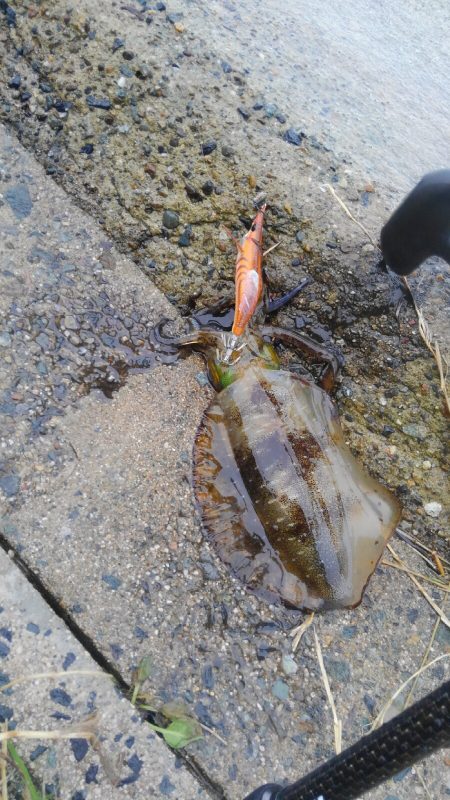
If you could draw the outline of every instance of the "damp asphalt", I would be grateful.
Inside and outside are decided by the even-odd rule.
[[[286,290],[307,274],[314,280],[279,320],[342,350],[347,360],[335,396],[348,443],[368,469],[397,493],[404,508],[402,528],[442,554],[446,554],[446,429],[436,368],[419,335],[413,309],[405,303],[395,315],[401,292],[395,278],[379,270],[376,248],[345,215],[326,186],[330,184],[374,236],[399,196],[360,164],[351,164],[273,105],[280,98],[258,98],[243,67],[205,41],[188,3],[171,8],[108,5],[97,11],[84,1],[72,13],[62,4],[25,5],[1,39],[4,47],[0,152],[0,314],[1,510],[0,683],[46,671],[101,670],[110,677],[56,674],[12,687],[0,696],[0,714],[10,728],[62,730],[96,715],[101,748],[82,736],[17,744],[38,784],[45,783],[48,796],[84,800],[103,797],[219,797],[236,800],[268,780],[292,781],[333,754],[333,725],[310,629],[294,654],[290,633],[303,614],[264,603],[248,593],[228,572],[204,538],[194,506],[191,479],[192,441],[211,394],[201,359],[195,355],[173,364],[159,364],[149,332],[163,316],[182,326],[184,316],[232,292],[233,248],[222,226],[244,231],[257,190],[269,191],[273,205],[267,228],[268,243],[282,242],[268,264],[275,293]],[[315,621],[346,746],[367,732],[384,702],[422,663],[437,617],[407,575],[381,564],[358,610],[323,615]],[[202,738],[175,752],[154,735],[143,711],[130,704],[137,667],[145,658],[150,664],[143,691],[163,726],[170,720],[160,714],[175,702],[201,727]],[[440,752],[422,765],[420,777],[411,769],[366,796],[373,800],[420,798],[446,796],[448,757]],[[422,675],[413,695],[418,698],[446,679],[448,661],[441,659]],[[428,570],[413,550],[395,538],[394,547],[411,569]],[[428,659],[449,653],[448,629],[439,625]],[[443,605],[443,592],[429,583],[431,599]],[[438,271],[436,281],[445,288],[445,273]]]

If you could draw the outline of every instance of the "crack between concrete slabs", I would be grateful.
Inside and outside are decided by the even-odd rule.
[[[129,699],[131,692],[131,687],[124,679],[119,671],[105,656],[93,641],[75,621],[68,611],[62,608],[57,599],[46,586],[41,579],[26,563],[4,535],[0,532],[0,546],[6,554],[20,570],[28,581],[57,616],[62,621],[85,650],[102,670],[113,677],[117,687],[125,698]],[[169,749],[173,754],[180,757],[184,765],[193,776],[214,800],[227,800],[224,790],[219,784],[209,777],[207,773],[194,757],[182,751],[176,751]],[[138,707],[134,707],[144,721],[154,721],[152,714],[140,711]]]

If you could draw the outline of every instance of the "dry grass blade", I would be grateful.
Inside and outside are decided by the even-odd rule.
[[[445,400],[448,412],[450,413],[450,399],[447,386],[447,380],[448,366],[440,351],[439,345],[435,340],[423,313],[416,303],[408,282],[407,278],[403,276],[403,281],[411,295],[418,319],[419,331],[422,338],[427,347],[434,358],[439,372],[440,380],[440,387]]]
[[[424,553],[428,553],[432,558],[436,552],[436,551],[428,547],[413,535],[397,527],[396,532],[399,538],[421,555]],[[439,555],[439,561],[444,564],[450,567],[450,561],[440,554]],[[436,566],[431,563],[433,562],[428,562],[432,566]]]
[[[342,724],[338,717],[334,701],[324,663],[320,643],[314,626],[313,627],[317,656],[327,697],[332,711],[333,719],[335,746],[336,754],[340,753],[342,749]]]
[[[227,746],[227,741],[223,738],[213,729],[207,726],[202,723],[199,723],[200,727],[211,735],[215,737],[217,739],[223,744]]]
[[[263,254],[263,257],[265,257],[271,252],[277,248],[281,243],[282,242],[277,242],[266,250]]]
[[[56,730],[52,731],[40,730],[35,731],[18,729],[11,730],[0,732],[0,742],[9,740],[20,739],[31,740],[38,739],[49,740],[53,739],[60,740],[76,738],[84,738],[88,740],[94,740],[94,734],[89,729],[79,728],[75,728],[72,730]]]
[[[446,654],[438,656],[411,675],[407,680],[403,682],[385,704],[372,725],[371,730],[375,729],[381,725],[388,710],[394,701],[409,684],[412,681],[418,676],[424,672],[430,667],[441,660],[450,658],[450,654]]]
[[[0,688],[0,693],[5,691],[13,686],[39,679],[46,679],[63,677],[65,678],[77,675],[93,676],[106,678],[109,680],[114,680],[114,677],[103,671],[95,670],[68,670],[66,671],[50,672],[36,673],[20,677],[13,680],[6,684],[3,684]]]
[[[342,200],[337,194],[333,187],[329,184],[326,184],[326,187],[334,197],[345,213],[364,233],[375,248],[377,245],[370,233],[360,221],[356,219]]]
[[[58,740],[61,739],[84,738],[88,740],[92,743],[96,743],[98,734],[98,715],[95,713],[81,721],[60,729],[56,729],[52,731],[40,730],[35,731],[19,729],[0,731],[0,743],[6,740],[23,739],[54,739]]]
[[[396,563],[384,559],[380,562],[384,566],[390,567],[414,576],[430,583],[437,587],[445,593],[450,591],[450,585],[436,578],[431,577],[415,571]]]
[[[443,623],[450,629],[450,621],[443,611],[431,597],[415,577],[407,566],[395,552],[389,543],[387,547],[395,559],[404,569],[408,576],[428,602],[433,609],[438,615]]]
[[[310,626],[313,621],[315,612],[311,612],[308,616],[304,621],[304,622],[292,629],[289,634],[293,638],[292,647],[292,651],[295,653],[303,636],[306,631]]]
[[[439,617],[437,617],[432,633],[431,637],[424,654],[421,663],[420,668],[424,667],[427,662],[432,647],[441,621]],[[404,703],[403,708],[407,707],[411,701],[418,681],[418,675],[414,681]],[[444,609],[448,597],[444,597],[443,604],[442,603]],[[448,588],[450,591],[450,582]]]
[[[6,740],[2,742],[2,757],[0,766],[1,776],[1,796],[2,800],[8,800],[7,773],[7,768],[6,770],[8,754],[7,746],[8,744]],[[6,732],[8,727],[6,722],[1,725],[1,730]]]
[[[416,765],[415,769],[415,773],[421,784],[423,788],[428,799],[429,800],[433,800],[433,798],[429,790],[421,771],[419,767]]]
[[[402,531],[400,527],[395,531],[399,539],[414,550],[433,571],[438,573],[438,575],[445,575],[445,567],[450,568],[450,562],[440,554],[428,547],[413,536],[405,531]]]

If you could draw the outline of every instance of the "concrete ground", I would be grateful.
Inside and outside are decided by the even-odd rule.
[[[191,482],[191,442],[210,396],[201,360],[194,356],[171,366],[158,364],[148,338],[150,328],[162,317],[178,314],[149,277],[180,302],[187,302],[189,280],[208,297],[220,284],[220,254],[205,263],[184,261],[173,239],[158,238],[154,216],[162,217],[164,205],[180,202],[170,188],[182,160],[195,157],[203,130],[186,143],[183,159],[161,151],[155,161],[172,165],[151,197],[151,210],[131,177],[122,178],[128,159],[78,163],[80,146],[56,134],[51,165],[31,139],[44,131],[44,121],[19,109],[20,98],[10,100],[8,115],[28,149],[2,127],[0,149],[1,364],[1,524],[2,562],[0,633],[1,682],[58,667],[69,669],[94,663],[117,679],[117,691],[97,680],[55,678],[14,687],[0,700],[0,712],[11,727],[67,727],[97,708],[108,744],[100,752],[60,741],[44,752],[17,743],[38,782],[53,784],[53,796],[75,800],[112,796],[221,797],[236,800],[267,780],[293,781],[333,753],[333,727],[310,629],[294,655],[290,631],[303,615],[258,601],[233,579],[204,539],[193,504]],[[443,431],[433,364],[416,339],[412,346],[402,328],[402,361],[392,308],[385,300],[384,278],[377,278],[376,313],[356,313],[341,341],[349,361],[339,396],[341,413],[350,417],[346,434],[365,464],[404,492],[405,528],[444,543],[443,514],[434,520],[423,511],[428,501],[445,503]],[[405,574],[380,566],[358,610],[322,616],[315,621],[346,745],[361,737],[396,687],[419,667],[435,626],[436,614]],[[331,200],[321,199],[317,185],[338,173],[347,200],[374,195],[369,212],[379,221],[387,203],[378,192],[361,192],[364,180],[312,145],[303,156],[262,128],[243,140],[224,102],[221,122],[241,156],[250,140],[258,147],[248,157],[248,176],[241,176],[238,158],[224,175],[227,192],[212,197],[237,215],[233,190],[254,193],[253,166],[274,156],[278,177],[270,179],[280,207],[304,193],[304,217],[317,218],[317,226],[304,226],[313,250],[320,239],[343,249],[347,289],[355,263],[370,276],[371,251]],[[135,669],[144,657],[152,660],[145,691],[156,709],[176,700],[202,727],[203,737],[176,756],[157,740],[127,700]],[[448,793],[448,756],[440,752],[422,765],[420,777],[411,769],[367,796],[372,800],[441,797]],[[27,8],[22,40],[25,51],[13,51],[22,74],[35,69],[26,49],[29,34],[39,48],[34,7]],[[387,342],[397,359],[395,368],[385,367],[367,399],[367,370]],[[420,679],[415,698],[439,684],[448,674],[446,658],[433,665]],[[132,45],[142,59],[146,46],[142,19],[125,11]],[[318,278],[331,267],[324,254],[310,259],[305,248],[301,264]],[[428,658],[449,653],[448,629],[440,624]],[[395,548],[412,569],[427,569],[410,549],[395,540]],[[198,222],[196,248],[208,247],[208,210]],[[132,145],[148,133],[138,124],[128,143],[132,169],[140,167]],[[165,268],[147,267],[140,248],[155,248]],[[62,30],[57,8],[43,19],[47,31]],[[164,48],[165,28],[182,22],[152,22]],[[383,438],[382,426],[400,419],[391,440]],[[72,28],[88,38],[86,19],[76,19]],[[179,213],[196,226],[194,211],[179,204]],[[397,387],[389,402],[382,391],[387,380]],[[153,233],[148,242],[142,234],[140,213]],[[434,601],[444,604],[443,592],[429,585]],[[70,118],[74,131],[82,120],[75,106]],[[116,7],[98,12],[102,25],[109,10],[114,24]],[[69,78],[60,64],[60,87],[67,87]],[[312,294],[307,300],[313,309],[324,302]],[[279,218],[294,234],[297,221]],[[12,561],[25,568],[31,589]],[[206,69],[191,73],[193,87]],[[301,173],[302,186],[295,186],[295,168]],[[367,205],[357,207],[367,224]],[[360,341],[374,344],[367,356]],[[198,218],[200,199],[191,202]],[[79,54],[71,42],[70,59]]]
[[[147,689],[157,705],[174,700],[184,702],[191,715],[213,731],[187,749],[195,771],[206,776],[212,796],[237,799],[269,778],[293,779],[333,753],[332,724],[310,634],[292,661],[289,631],[300,615],[267,605],[250,596],[233,580],[204,541],[194,512],[190,482],[190,453],[196,427],[211,391],[204,387],[202,364],[196,356],[173,366],[156,366],[128,376],[150,325],[173,310],[135,266],[118,254],[94,223],[74,206],[13,139],[3,132],[1,152],[15,185],[27,188],[26,213],[14,207],[12,187],[3,192],[2,222],[3,304],[13,310],[11,336],[3,336],[3,386],[14,376],[11,408],[3,408],[3,541],[31,571],[73,631],[110,672],[118,672],[127,685],[142,657],[151,656],[152,666]],[[362,734],[389,693],[419,665],[436,617],[406,577],[384,568],[378,572],[359,610],[329,614],[317,622],[338,710],[342,717],[345,744]],[[10,677],[48,669],[44,626],[30,614],[25,621],[39,627],[27,632],[26,647],[19,636],[8,639],[15,622],[15,607],[22,607],[22,582],[7,582],[2,624],[4,672]],[[421,796],[421,786],[410,773],[392,786],[370,793],[372,798]],[[443,774],[442,753],[425,763],[426,781],[440,795]],[[5,704],[12,721],[28,719],[29,703],[14,693]],[[446,661],[436,664],[419,684],[422,692],[444,678]],[[62,797],[70,797],[75,778],[58,760]],[[102,390],[120,369],[124,386],[109,399]],[[432,649],[433,656],[445,651],[448,640],[442,627]],[[115,357],[124,348],[122,367],[106,348],[107,336],[115,337]],[[48,696],[36,694],[36,705],[42,716],[54,709],[40,706]],[[78,686],[70,691],[81,710],[85,695]],[[82,788],[87,798],[99,795],[97,785]],[[37,775],[46,774],[43,760],[32,763]],[[143,773],[135,788],[148,785]],[[109,778],[101,772],[104,793]],[[396,546],[414,564],[410,553]]]
[[[96,663],[6,554],[0,550],[0,614],[2,659],[0,675],[2,691],[0,713],[10,729],[55,732],[55,739],[36,739],[26,742],[18,741],[18,747],[32,774],[39,777],[37,785],[44,788],[47,797],[96,798],[143,798],[171,796],[193,799],[209,796],[181,763],[176,761],[161,739],[152,731],[118,689],[110,675],[101,671]],[[74,736],[69,740],[57,739],[57,735],[71,728]],[[6,688],[9,681],[18,681],[12,688]],[[18,788],[17,797],[23,796]]]

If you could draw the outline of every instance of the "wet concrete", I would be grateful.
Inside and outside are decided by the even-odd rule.
[[[283,673],[282,658],[291,649],[287,632],[298,616],[256,601],[232,580],[203,539],[193,508],[190,484],[191,448],[197,425],[210,394],[198,358],[170,367],[155,366],[148,331],[160,317],[176,312],[154,287],[155,283],[184,314],[232,292],[234,253],[222,224],[241,232],[249,220],[254,192],[263,187],[272,200],[266,242],[282,241],[267,261],[275,292],[290,288],[308,273],[314,280],[278,320],[334,342],[347,360],[336,396],[349,445],[367,468],[401,497],[406,526],[442,552],[445,547],[446,423],[434,363],[421,343],[413,310],[407,307],[395,318],[399,284],[377,268],[378,254],[323,187],[330,182],[365,225],[375,231],[396,197],[309,136],[296,145],[283,138],[294,123],[256,109],[257,95],[241,65],[224,68],[221,55],[204,42],[190,15],[197,6],[148,12],[110,5],[94,10],[83,1],[70,14],[63,4],[24,5],[3,41],[1,114],[44,169],[7,134],[2,138],[2,333],[2,541],[28,563],[63,610],[127,680],[142,654],[155,658],[150,690],[161,700],[182,699],[198,719],[227,739],[227,747],[209,735],[190,751],[216,786],[212,793],[238,799],[254,785],[273,777],[293,779],[332,751],[332,733],[311,639],[301,648],[296,675]],[[420,663],[435,618],[405,578],[385,568],[378,571],[362,606],[355,612],[325,617],[318,622],[347,743],[358,737],[389,692]],[[421,786],[409,774],[393,786],[372,793],[372,798],[421,796]],[[440,756],[425,769],[430,786],[443,775]],[[443,676],[442,669],[422,681],[423,692]],[[437,518],[425,512],[430,501],[443,507]],[[441,630],[433,654],[448,646]],[[84,216],[54,181],[90,214]]]

